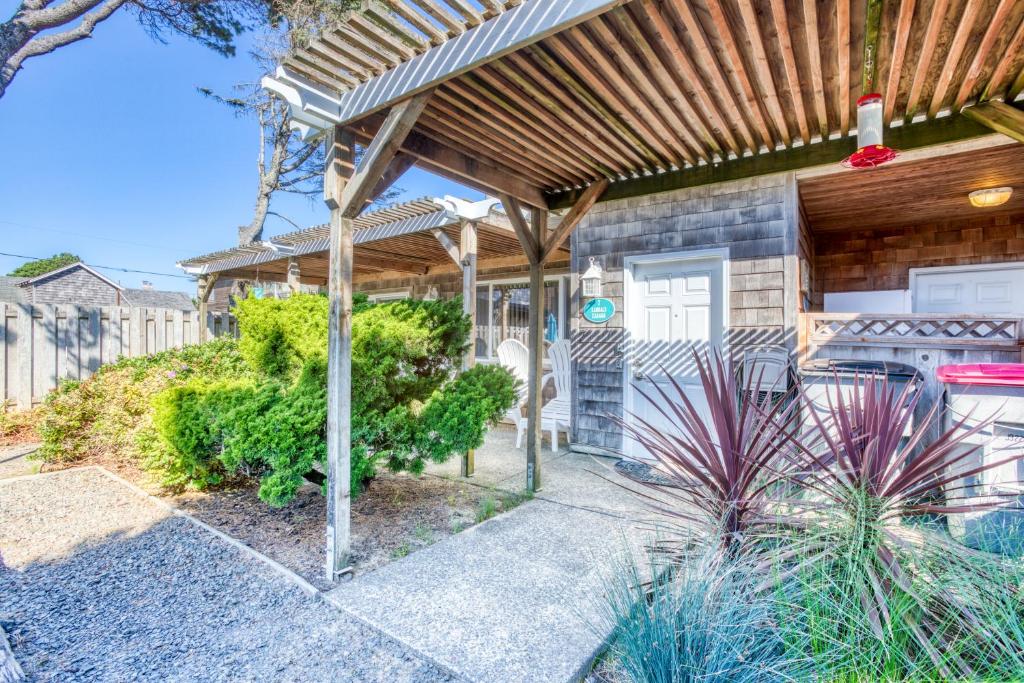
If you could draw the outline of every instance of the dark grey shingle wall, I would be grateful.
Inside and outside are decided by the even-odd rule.
[[[626,336],[623,321],[623,263],[627,256],[727,247],[729,252],[729,315],[726,336],[733,358],[740,358],[745,348],[787,347],[794,331],[784,328],[784,256],[787,250],[786,188],[785,175],[774,175],[596,204],[573,234],[573,272],[576,277],[588,269],[590,256],[596,257],[604,269],[603,295],[616,303],[616,315],[607,325],[593,325],[580,317],[578,296],[574,295],[572,305],[574,359],[574,441],[578,444],[617,451],[622,447],[622,431],[611,423],[607,415],[623,416],[624,377],[623,352]]]

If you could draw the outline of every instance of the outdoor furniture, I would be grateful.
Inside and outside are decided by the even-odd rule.
[[[570,348],[568,341],[562,340],[549,345],[548,355],[552,370],[541,378],[541,387],[545,386],[549,380],[554,381],[555,397],[543,406],[541,414],[541,430],[550,432],[552,452],[558,452],[558,432],[565,432],[568,436],[571,420],[571,379]],[[523,439],[527,429],[528,419],[523,416],[522,407],[528,403],[528,349],[520,342],[512,338],[501,343],[497,349],[498,362],[508,369],[521,383],[518,403],[509,410],[507,416],[517,428],[516,449],[521,448]]]
[[[517,428],[516,448],[520,448],[522,439],[527,427],[527,419],[523,414],[522,407],[528,403],[528,348],[516,339],[507,339],[498,346],[496,351],[499,364],[508,369],[515,378],[520,381],[518,402],[509,409],[507,416]]]
[[[541,430],[550,432],[551,438],[551,450],[556,453],[558,449],[558,432],[565,432],[568,438],[571,419],[571,363],[570,344],[568,340],[558,340],[550,345],[548,349],[548,355],[551,366],[551,373],[545,374],[540,385],[544,386],[549,379],[553,380],[556,393],[555,397],[543,406],[541,416]]]

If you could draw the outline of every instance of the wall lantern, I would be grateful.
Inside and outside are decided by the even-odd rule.
[[[898,155],[897,151],[882,144],[884,127],[882,96],[876,93],[872,93],[860,97],[857,101],[857,139],[858,149],[841,163],[847,168],[862,169],[873,168],[892,160]]]
[[[999,187],[979,190],[971,192],[968,196],[972,206],[979,208],[987,208],[999,206],[1006,203],[1010,198],[1013,192],[1013,188],[1009,187]]]
[[[590,257],[590,266],[580,278],[582,290],[582,296],[587,298],[600,297],[602,290],[602,268],[596,261],[594,257]]]

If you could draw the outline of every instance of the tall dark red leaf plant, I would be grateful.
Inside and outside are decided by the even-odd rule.
[[[636,389],[658,418],[654,422],[631,412],[628,419],[611,416],[627,437],[635,440],[656,462],[656,468],[667,482],[645,484],[656,490],[648,497],[653,508],[681,529],[691,530],[694,526],[717,536],[726,554],[736,553],[756,527],[779,524],[780,499],[794,467],[793,446],[795,439],[797,402],[790,393],[779,400],[778,392],[764,391],[763,372],[749,373],[742,379],[736,365],[725,360],[717,350],[714,355],[693,353],[696,376],[707,403],[707,411],[700,410],[673,375],[661,369],[669,381],[663,386],[655,382],[650,392],[637,385]]]
[[[912,383],[896,384],[881,376],[856,376],[844,394],[838,376],[827,394],[827,409],[820,415],[802,390],[800,396],[822,449],[809,448],[795,440],[795,463],[803,475],[806,488],[829,503],[818,509],[821,535],[832,539],[823,543],[821,537],[807,547],[821,548],[831,562],[839,552],[854,558],[860,602],[878,639],[898,629],[907,630],[935,664],[953,676],[952,666],[964,675],[966,664],[939,651],[946,637],[941,631],[953,622],[960,628],[978,621],[970,612],[972,608],[951,592],[930,590],[937,584],[921,574],[925,569],[913,547],[927,545],[930,552],[943,543],[952,554],[969,552],[939,532],[899,523],[907,518],[928,514],[951,514],[990,509],[1004,503],[997,500],[975,501],[965,496],[963,480],[1024,457],[1020,451],[979,464],[972,460],[979,446],[970,445],[970,438],[988,426],[991,419],[974,420],[969,414],[928,444],[929,424],[938,417],[939,403],[931,408],[922,422],[909,428],[922,394]],[[909,600],[917,604],[915,610],[893,610],[892,604]],[[891,623],[897,611],[903,624]]]

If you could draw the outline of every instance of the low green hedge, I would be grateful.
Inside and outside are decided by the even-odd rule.
[[[317,295],[300,295],[285,299],[245,299],[236,309],[242,341],[223,341],[116,364],[84,382],[65,385],[46,402],[43,430],[45,459],[64,463],[106,450],[138,461],[168,488],[207,487],[237,476],[259,477],[261,499],[276,507],[288,503],[306,480],[321,480],[326,462],[327,382],[327,300]],[[481,445],[488,424],[496,422],[517,399],[516,381],[503,367],[483,366],[456,373],[471,330],[460,301],[402,301],[372,306],[358,299],[352,327],[352,488],[357,494],[382,466],[394,471],[422,472],[427,461],[438,462]]]

